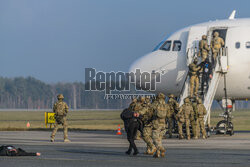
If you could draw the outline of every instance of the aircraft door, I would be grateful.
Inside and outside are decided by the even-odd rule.
[[[199,41],[201,40],[202,36],[203,35],[207,35],[207,30],[208,30],[206,26],[194,26],[190,28],[188,36],[186,48],[187,64],[188,66],[191,63],[196,53],[198,53],[199,47]]]

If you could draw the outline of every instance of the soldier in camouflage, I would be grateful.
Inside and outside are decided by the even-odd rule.
[[[198,127],[197,129],[199,129],[199,131],[197,130],[197,137],[199,133],[200,134],[200,129],[202,133],[202,138],[205,139],[206,139],[206,133],[204,123],[204,117],[207,113],[205,106],[202,104],[202,100],[200,99],[198,99],[197,112],[198,117],[197,122],[197,127]]]
[[[183,130],[182,127],[184,123],[186,127],[186,131],[187,139],[190,140],[190,130],[189,125],[190,127],[190,121],[191,113],[193,112],[193,108],[188,97],[184,99],[184,104],[181,106],[179,111],[176,116],[178,120],[178,125],[179,139],[183,139],[184,138],[183,134]]]
[[[214,32],[214,36],[212,40],[211,41],[211,45],[210,45],[212,50],[212,54],[213,66],[215,66],[217,56],[218,56],[220,50],[224,45],[225,44],[223,39],[220,37],[219,38],[219,34],[218,32]]]
[[[144,126],[143,129],[142,133],[143,139],[147,145],[147,148],[145,154],[153,155],[155,153],[156,149],[156,148],[153,143],[152,136],[152,121],[153,111],[151,107],[151,105],[147,99],[151,100],[147,96],[144,105],[143,103],[141,109],[139,111],[140,116],[141,114],[141,119]]]
[[[155,154],[154,155],[155,158],[164,157],[165,155],[165,151],[166,151],[162,144],[162,138],[163,136],[166,132],[166,121],[167,111],[168,113],[170,109],[168,105],[168,104],[165,103],[165,95],[161,93],[158,96],[158,101],[155,105],[154,103],[153,109],[154,113],[153,114],[153,119],[152,123],[153,129],[152,136],[154,145],[155,145],[157,150]]]
[[[70,142],[70,140],[68,138],[68,126],[67,122],[66,117],[67,114],[69,109],[68,105],[64,102],[63,101],[64,98],[62,94],[59,94],[57,97],[58,101],[54,104],[53,109],[54,114],[55,112],[55,118],[56,122],[54,128],[54,129],[51,135],[51,142],[54,142],[55,138],[55,135],[59,127],[57,127],[61,124],[62,124],[64,131],[64,142]]]
[[[137,102],[137,98],[134,97],[132,100],[131,104],[130,104],[128,109],[131,111],[134,111],[134,107],[136,106]]]
[[[140,112],[143,108],[147,107],[147,104],[145,102],[145,98],[144,96],[140,96],[136,103],[135,102],[134,108],[134,112],[139,113],[141,116]],[[143,132],[142,133],[143,128],[142,125],[143,127],[143,122],[141,122],[139,130],[138,130],[135,138],[136,140],[140,140]],[[141,119],[137,120],[140,121],[140,120]]]
[[[170,109],[167,116],[168,124],[168,130],[169,138],[172,138],[173,122],[175,118],[175,116],[178,112],[179,110],[179,106],[178,102],[174,99],[174,95],[172,94],[170,94],[169,97],[169,99],[167,103],[169,105]]]
[[[192,105],[193,109],[191,112],[190,121],[192,129],[193,137],[193,139],[198,139],[197,134],[197,111],[198,113],[197,105],[197,101],[194,97],[193,99],[193,103],[191,100],[190,103]]]
[[[190,77],[190,95],[192,98],[194,89],[195,87],[195,93],[194,93],[196,97],[198,94],[199,82],[199,78],[198,74],[200,69],[201,69],[201,67],[197,65],[198,61],[198,60],[196,57],[193,62],[193,64],[192,62],[189,66],[189,71],[191,76]]]
[[[210,48],[209,49],[207,41],[207,37],[208,36],[204,35],[202,36],[202,40],[199,41],[199,56],[203,57],[202,58],[202,61],[205,61],[206,57],[207,58]]]

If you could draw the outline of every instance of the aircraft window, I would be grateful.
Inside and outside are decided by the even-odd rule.
[[[235,44],[235,48],[238,49],[240,48],[240,42],[236,42]]]
[[[165,45],[161,45],[163,46],[159,49],[161,50],[170,51],[171,45],[171,41],[167,41],[163,44]]]
[[[176,40],[175,42],[174,40],[173,47],[173,51],[180,51],[181,49],[181,43],[182,45],[181,41]]]
[[[164,44],[164,41],[162,41],[152,50],[154,51],[158,50],[160,47],[161,46]]]
[[[250,48],[250,42],[248,42],[250,41],[246,42],[246,48]]]

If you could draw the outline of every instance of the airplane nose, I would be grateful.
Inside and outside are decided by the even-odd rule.
[[[141,72],[147,72],[151,73],[152,71],[152,69],[154,69],[157,63],[152,62],[154,61],[154,54],[150,53],[148,54],[147,54],[144,56],[138,59],[130,66],[129,71],[130,72],[134,72],[137,70],[135,69],[140,69]]]

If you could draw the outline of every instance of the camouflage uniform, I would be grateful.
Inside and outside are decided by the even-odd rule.
[[[197,107],[197,103],[195,100],[192,104],[192,102],[189,103],[192,105],[193,109],[191,112],[190,122],[191,124],[193,136],[194,140],[195,139],[199,138],[197,136],[197,111],[198,111]]]
[[[153,130],[152,134],[153,142],[156,147],[157,150],[154,156],[154,157],[159,158],[160,156],[164,157],[165,155],[165,149],[162,144],[162,138],[163,136],[166,132],[166,120],[167,112],[169,112],[169,107],[165,102],[165,95],[161,93],[158,96],[159,100],[158,100],[157,104],[154,105],[153,109],[154,111],[153,116],[153,120],[152,122],[153,126]]]
[[[62,124],[64,131],[64,142],[69,142],[68,135],[68,126],[67,122],[66,117],[67,114],[69,109],[68,105],[64,102],[63,101],[64,98],[62,94],[60,94],[57,96],[58,100],[54,105],[53,107],[53,111],[55,114],[56,124],[55,122],[53,133],[52,131],[51,138],[51,142],[54,142],[55,136],[56,133],[59,127],[57,127],[61,124]]]
[[[202,104],[202,100],[200,99],[198,99],[197,112],[198,117],[197,122],[197,128],[198,126],[197,131],[197,137],[199,133],[200,135],[200,128],[202,132],[202,138],[205,139],[206,137],[206,133],[204,123],[204,117],[207,113],[205,106]]]
[[[199,78],[198,74],[197,74],[200,69],[201,69],[200,66],[197,65],[198,61],[197,57],[196,59],[195,57],[193,64],[192,62],[189,66],[190,74],[191,74],[190,81],[190,95],[192,98],[193,94],[194,86],[195,84],[195,95],[196,97],[198,93],[199,83]]]
[[[130,104],[128,109],[131,111],[134,111],[134,107],[136,106],[137,100],[138,99],[134,98],[132,99],[132,103]]]
[[[143,139],[147,145],[147,149],[145,153],[146,154],[152,155],[156,150],[156,148],[153,143],[152,136],[152,121],[153,111],[151,107],[146,104],[145,104],[146,106],[143,105],[143,107],[139,112],[139,113],[142,117],[142,121],[144,126],[143,129]]]
[[[172,136],[173,122],[175,118],[175,114],[179,111],[179,106],[178,102],[174,99],[174,96],[175,95],[171,94],[169,95],[169,99],[167,103],[169,105],[170,109],[167,115],[168,125],[168,129],[169,137],[171,138]]]
[[[190,137],[190,130],[189,125],[190,127],[190,121],[191,113],[193,112],[193,108],[191,104],[190,105],[190,101],[189,98],[185,98],[184,103],[180,108],[180,110],[177,115],[178,120],[178,124],[179,138],[182,139],[184,138],[183,134],[183,130],[182,127],[185,122],[186,130],[187,138],[189,141]]]
[[[219,38],[219,34],[218,32],[214,32],[214,36],[211,42],[211,46],[213,58],[212,61],[213,59],[213,63],[215,66],[216,59],[218,55],[220,50],[224,45],[225,44],[223,39],[220,37]]]
[[[202,38],[203,39],[199,41],[199,56],[203,57],[202,58],[202,62],[203,60],[204,62],[207,57],[209,50],[210,50],[208,46],[207,40],[207,36],[205,35],[203,35]]]

